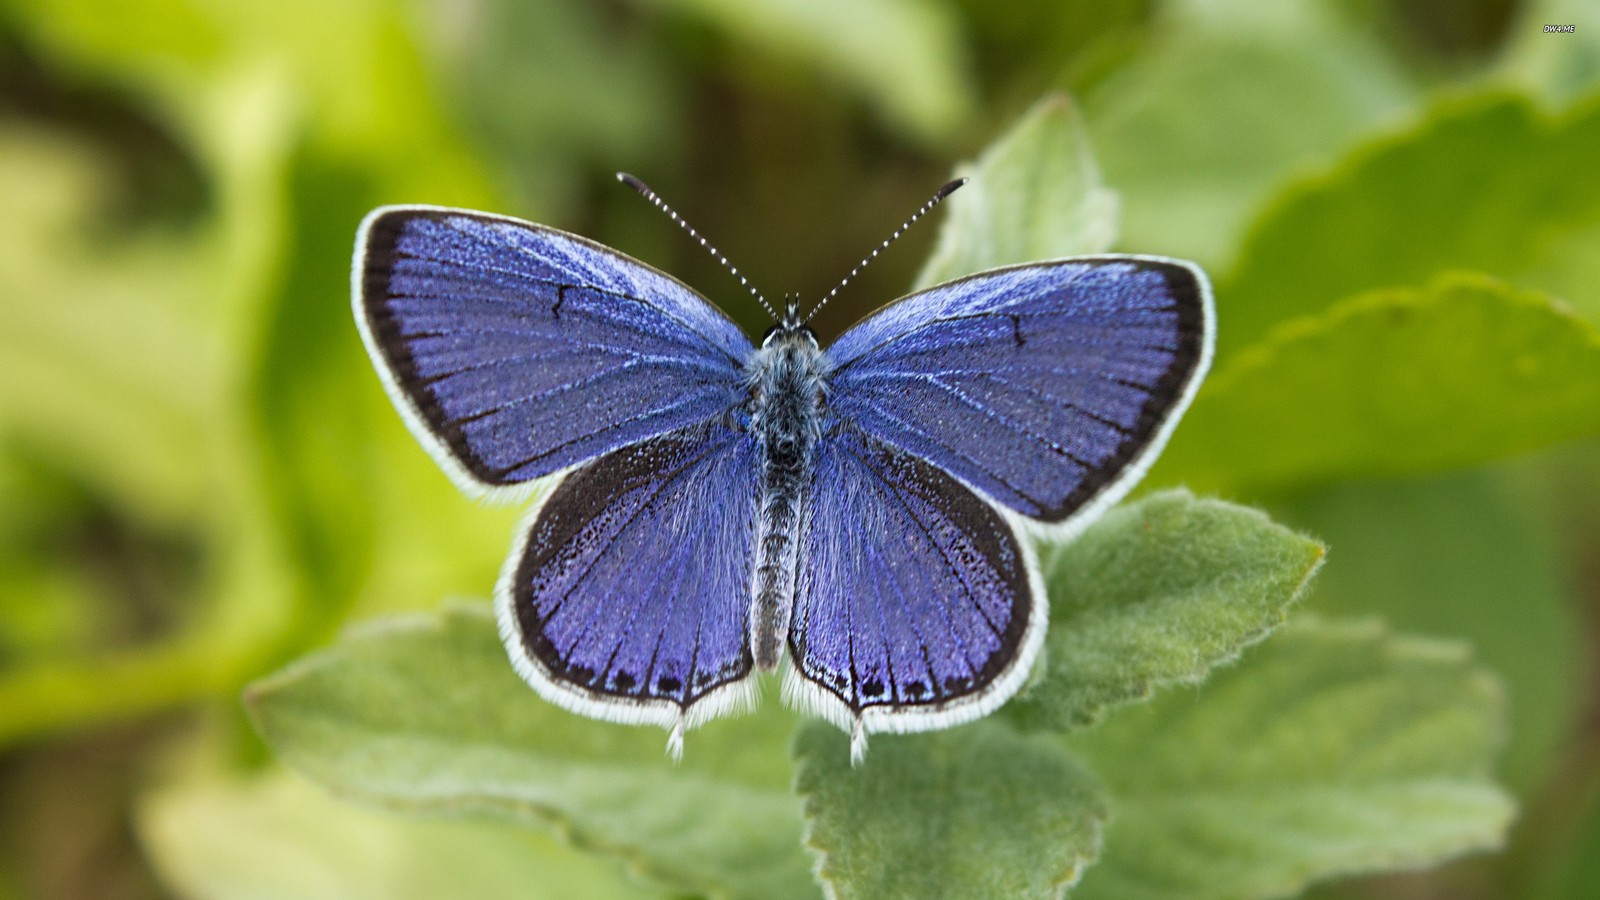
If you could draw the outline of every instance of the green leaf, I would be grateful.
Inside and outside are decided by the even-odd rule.
[[[613,898],[661,896],[626,879],[614,866],[559,845],[547,834],[497,823],[406,818],[336,800],[302,779],[277,772],[248,781],[192,778],[142,797],[138,818],[140,839],[168,887],[189,898],[336,900],[429,900],[441,897],[607,900]]]
[[[1309,602],[1316,610],[1343,615],[1381,615],[1399,629],[1468,641],[1479,659],[1505,680],[1509,697],[1509,741],[1502,771],[1514,787],[1529,788],[1549,775],[1558,750],[1574,729],[1581,678],[1582,622],[1559,549],[1561,539],[1547,514],[1527,508],[1523,486],[1507,482],[1503,472],[1472,471],[1428,478],[1333,485],[1298,498],[1282,510],[1287,520],[1314,532],[1334,546],[1338,561],[1319,576]]]
[[[717,722],[690,734],[681,765],[666,759],[664,731],[597,723],[543,702],[514,675],[486,606],[451,606],[440,614],[388,619],[251,687],[246,700],[262,734],[280,758],[340,793],[415,812],[471,815],[560,828],[580,847],[621,857],[655,881],[682,891],[749,897],[814,896],[815,888],[799,845],[800,829],[783,750],[791,729],[792,717],[773,701],[756,715]]]
[[[1375,623],[1338,624],[1314,622],[1288,628],[1195,692],[1173,692],[1068,741],[1085,756],[1115,798],[1105,851],[1073,897],[1126,900],[1277,897],[1294,894],[1312,881],[1342,874],[1423,867],[1460,854],[1499,846],[1513,813],[1513,801],[1489,777],[1504,727],[1502,697],[1495,678],[1471,662],[1464,645],[1393,637]]]
[[[942,4],[910,0],[775,0],[753,4],[742,0],[652,0],[656,5],[681,10],[713,24],[763,56],[764,63],[779,60],[806,65],[805,89],[813,89],[816,73],[867,97],[891,124],[924,140],[946,139],[967,117],[974,103],[966,78],[967,56],[955,15]]]
[[[1546,282],[1524,277],[1553,267],[1543,250],[1573,231],[1600,225],[1600,172],[1593,164],[1595,146],[1600,146],[1600,96],[1595,96],[1553,119],[1519,95],[1492,93],[1445,100],[1417,127],[1354,150],[1342,165],[1326,174],[1307,179],[1286,192],[1252,227],[1233,274],[1219,285],[1219,361],[1261,339],[1277,322],[1326,310],[1333,302],[1369,289],[1420,285],[1447,268],[1479,271],[1528,287],[1543,288]],[[1600,311],[1600,285],[1589,283],[1565,298],[1583,308]]]
[[[1113,510],[1079,539],[1059,547],[1041,547],[1042,566],[1052,606],[1043,677],[1007,709],[1028,725],[1065,729],[1093,722],[1109,707],[1149,698],[1158,686],[1202,681],[1213,667],[1228,662],[1279,625],[1323,561],[1323,545],[1275,524],[1259,512],[1218,501],[1197,499],[1183,491],[1168,491]]]
[[[1117,196],[1104,186],[1076,108],[1066,95],[1051,95],[1038,103],[972,163],[957,167],[957,175],[972,179],[946,202],[948,209],[938,244],[916,281],[918,289],[997,266],[1102,252],[1112,246],[1117,230]]]
[[[818,875],[835,898],[1057,897],[1097,855],[1105,814],[1105,801],[1092,777],[1057,743],[1043,736],[1021,736],[992,720],[931,734],[875,736],[863,764],[851,767],[849,737],[830,725],[814,721],[803,728],[795,741],[796,789],[804,799],[806,843],[818,859]]]
[[[1206,490],[1268,489],[1339,478],[1407,474],[1475,464],[1600,430],[1600,336],[1594,327],[1540,294],[1515,291],[1483,277],[1459,275],[1439,278],[1427,289],[1380,291],[1346,300],[1322,315],[1290,321],[1258,345],[1226,362],[1207,382],[1152,478],[1176,478]],[[1242,448],[1240,435],[1270,436]]]
[[[1142,52],[1083,98],[1089,130],[1110,184],[1115,185],[1123,199],[1122,249],[1196,259],[1210,268],[1226,264],[1249,217],[1282,181],[1299,167],[1330,155],[1356,135],[1412,106],[1419,92],[1383,50],[1373,28],[1347,18],[1325,0],[1287,0],[1266,4],[1235,0],[1164,3]]]
[[[1600,291],[1594,287],[1600,283],[1600,255],[1593,251],[1600,243],[1600,220],[1590,224],[1559,230],[1540,246],[1532,250],[1521,262],[1515,277],[1517,285],[1534,286],[1555,297],[1564,299],[1593,323],[1600,323]]]

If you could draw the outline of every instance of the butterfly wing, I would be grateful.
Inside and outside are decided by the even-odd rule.
[[[638,441],[717,416],[739,401],[744,361],[752,346],[736,325],[691,289],[644,264],[583,238],[518,220],[461,210],[421,207],[386,207],[369,214],[358,233],[353,278],[354,313],[368,350],[394,402],[417,436],[464,491],[477,494],[516,493],[515,486]]]
[[[747,626],[758,484],[758,446],[750,434],[714,420],[650,438],[601,457],[566,474],[530,517],[502,573],[495,606],[501,632],[519,673],[545,698],[575,712],[623,723],[687,727],[754,698],[748,678],[753,666]]]
[[[940,469],[887,443],[846,427],[827,435],[818,446],[816,472],[800,543],[807,562],[800,569],[789,636],[791,667],[784,695],[793,704],[855,731],[917,731],[945,727],[989,713],[1018,690],[1037,654],[1044,632],[1045,602],[1030,544],[1020,539],[1008,516]]]
[[[1192,397],[1211,360],[1214,326],[1209,286],[1202,272],[1188,263],[1150,257],[1112,256],[1025,265],[989,271],[931,288],[897,301],[846,332],[829,351],[835,365],[829,401],[834,411],[869,434],[931,462],[1011,510],[1055,527],[1056,536],[1066,536],[1127,492],[1154,459]]]

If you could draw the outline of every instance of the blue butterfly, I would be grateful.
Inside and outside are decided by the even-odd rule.
[[[1109,255],[1005,266],[938,285],[888,304],[823,349],[792,302],[757,346],[702,295],[656,269],[583,237],[515,219],[459,209],[397,205],[372,211],[360,226],[354,259],[353,307],[364,342],[393,402],[416,436],[462,490],[496,499],[541,496],[516,538],[495,592],[498,624],[515,669],[546,700],[597,719],[670,728],[669,751],[680,753],[684,729],[755,702],[755,672],[785,667],[784,700],[851,731],[857,760],[868,733],[936,730],[988,714],[1019,690],[1043,643],[1048,605],[1031,537],[1067,540],[1130,490],[1158,454],[1209,367],[1215,333],[1209,283],[1194,264],[1151,256]],[[952,181],[899,230],[960,185]],[[646,186],[620,176],[680,222]]]

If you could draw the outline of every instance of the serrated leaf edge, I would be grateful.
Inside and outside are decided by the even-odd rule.
[[[708,897],[731,900],[739,896],[732,888],[681,876],[654,864],[648,854],[596,837],[555,808],[529,800],[484,794],[463,793],[436,800],[406,800],[329,783],[301,765],[294,751],[274,752],[301,776],[311,780],[335,797],[367,807],[420,817],[443,818],[465,815],[484,815],[517,827],[519,813],[544,824],[563,846],[615,860],[629,876],[654,886],[674,890],[705,891]],[[297,659],[246,687],[242,698],[253,725],[270,746],[276,746],[271,729],[258,709],[261,699],[283,685],[335,662],[342,643],[353,640],[368,640],[395,633],[444,632],[453,616],[480,618],[492,625],[493,616],[487,605],[463,599],[447,600],[437,611],[391,614],[357,624],[343,631],[338,642]],[[741,785],[733,785],[740,790],[759,790]]]
[[[1097,725],[1111,711],[1151,700],[1159,689],[1202,684],[1213,672],[1236,664],[1247,650],[1267,639],[1288,622],[1290,612],[1304,599],[1315,577],[1325,563],[1328,549],[1320,540],[1290,528],[1274,520],[1261,509],[1232,503],[1215,498],[1198,497],[1182,486],[1149,495],[1138,502],[1168,497],[1189,499],[1198,504],[1220,506],[1230,511],[1247,513],[1276,529],[1287,531],[1314,548],[1289,597],[1277,610],[1268,613],[1257,627],[1244,636],[1232,651],[1209,661],[1198,661],[1190,672],[1160,679],[1138,679],[1122,699],[1106,701],[1075,711],[1072,721],[1064,725],[1057,723],[1026,729],[1066,733]],[[1041,675],[1035,683],[1042,683],[1047,676]],[[1027,699],[1026,691],[1016,699]]]

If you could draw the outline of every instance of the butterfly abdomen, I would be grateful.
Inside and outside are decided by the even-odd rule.
[[[781,657],[792,608],[797,568],[796,552],[802,503],[819,437],[826,359],[808,328],[777,328],[752,357],[748,370],[752,403],[752,425],[761,447],[762,460],[756,569],[752,578],[753,607],[750,623],[753,654],[757,666],[768,671],[776,667]]]

